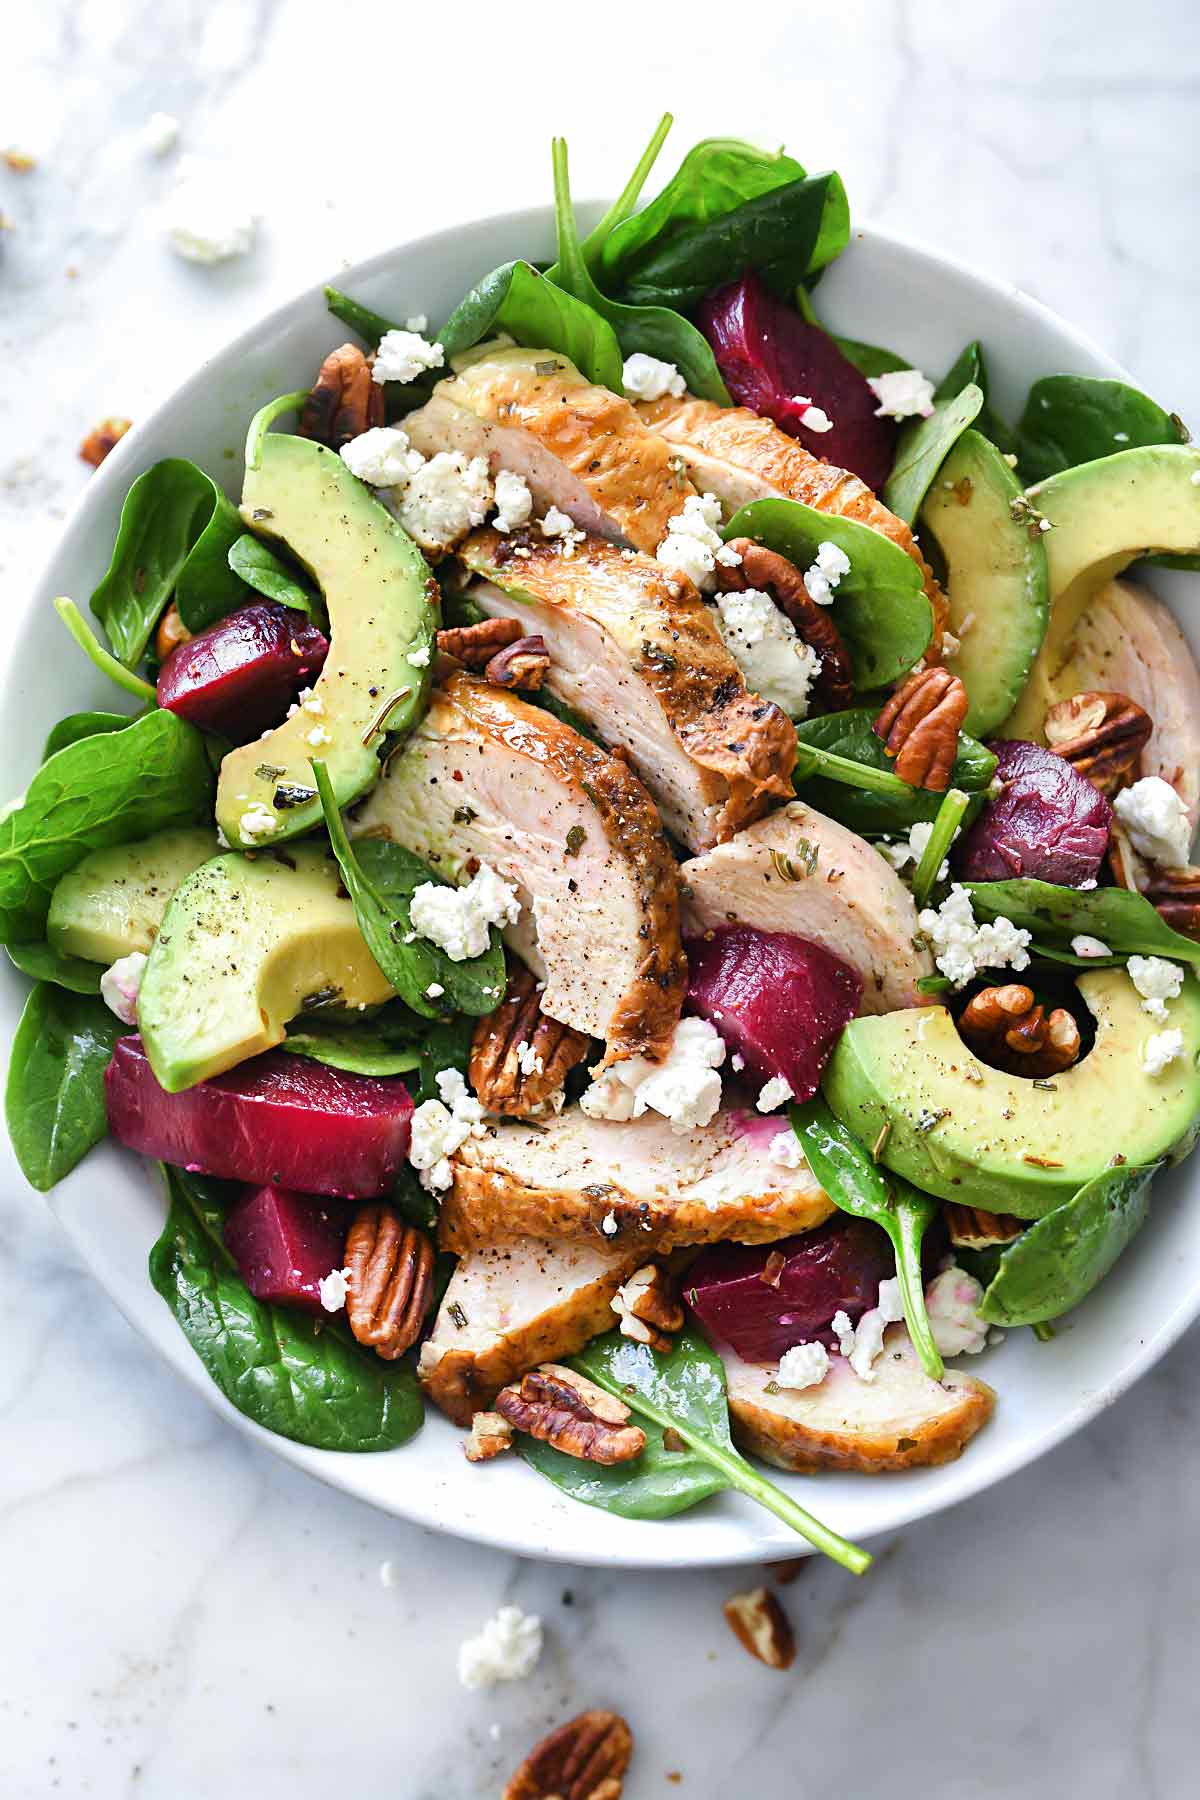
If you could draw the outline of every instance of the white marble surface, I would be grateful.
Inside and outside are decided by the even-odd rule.
[[[1168,1800],[1193,1792],[1200,1516],[1200,1338],[1193,1332],[1155,1373],[1080,1437],[992,1493],[887,1545],[865,1583],[811,1563],[784,1596],[801,1644],[791,1675],[769,1674],[735,1646],[718,1609],[737,1579],[718,1572],[657,1578],[528,1565],[382,1518],[286,1469],[224,1427],[136,1342],[30,1193],[1,1194],[0,1485],[0,1794],[166,1800],[388,1791],[415,1800],[493,1796],[536,1735],[588,1703],[623,1709],[639,1739],[627,1798],[822,1795],[867,1787],[930,1800],[1077,1795]],[[1090,8],[857,0],[823,11],[755,0],[670,10],[611,0],[603,8],[272,4],[270,0],[44,0],[8,10],[0,56],[0,138],[38,156],[33,174],[0,173],[0,207],[14,223],[0,249],[0,576],[13,604],[87,477],[73,452],[85,429],[107,412],[139,416],[208,350],[298,288],[404,236],[548,193],[550,130],[571,133],[577,191],[596,192],[622,174],[662,105],[676,108],[678,145],[718,130],[782,141],[813,166],[840,167],[858,212],[1015,279],[1119,354],[1167,404],[1200,418],[1197,168],[1200,60],[1192,0],[1094,0]],[[132,134],[159,107],[180,115],[183,148],[238,160],[265,216],[255,254],[216,271],[184,266],[162,247],[154,215],[171,173],[136,147]],[[456,1686],[455,1646],[507,1597],[546,1619],[547,1654],[529,1682],[477,1695]]]

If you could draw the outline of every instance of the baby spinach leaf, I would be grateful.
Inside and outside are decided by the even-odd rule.
[[[779,552],[803,571],[812,563],[822,542],[834,543],[847,557],[851,565],[836,589],[832,615],[852,657],[857,688],[868,689],[888,685],[918,661],[928,645],[932,630],[932,612],[917,562],[883,534],[853,520],[822,512],[783,498],[765,498],[743,505],[722,531],[726,540],[745,535]]]
[[[421,1060],[420,1052],[412,1046],[397,1046],[365,1025],[357,1029],[321,1029],[314,1024],[309,1029],[291,1029],[280,1048],[347,1072],[373,1076],[392,1076],[419,1068]]]
[[[169,1167],[164,1170],[170,1204],[165,1229],[150,1254],[150,1278],[217,1387],[242,1414],[270,1432],[316,1448],[357,1453],[389,1450],[411,1439],[423,1420],[423,1406],[413,1371],[408,1361],[386,1362],[359,1346],[341,1324],[314,1318],[302,1311],[253,1299],[222,1239],[223,1218],[235,1187]]]
[[[1034,951],[1041,956],[1079,968],[1110,966],[1132,954],[1155,955],[1200,966],[1200,944],[1170,928],[1145,896],[1117,887],[1081,891],[1028,878],[1005,881],[965,883],[977,919],[986,922],[1002,916],[1031,933]],[[1082,958],[1070,951],[1071,939],[1078,934],[1096,937],[1114,953],[1110,958]]]
[[[955,363],[935,391],[935,402],[950,401],[971,382],[980,388],[985,400],[975,421],[975,428],[984,434],[1006,455],[1015,449],[1014,434],[989,404],[989,379],[984,352],[980,340],[972,340],[964,349]]]
[[[53,887],[59,878],[89,851],[147,836],[168,825],[191,823],[211,818],[213,775],[200,732],[168,711],[155,709],[118,732],[84,738],[56,752],[39,768],[20,805],[0,822],[0,943],[33,938],[42,933]]]
[[[251,588],[268,598],[312,616],[323,614],[322,600],[310,584],[303,583],[269,546],[252,534],[243,532],[230,547],[228,557],[230,569]]]
[[[912,367],[910,361],[886,349],[855,340],[829,334],[838,350],[867,378]],[[809,322],[820,323],[813,315]]]
[[[1152,1178],[1162,1163],[1142,1166],[1110,1168],[1077,1192],[1074,1197],[1036,1221],[1000,1253],[998,1265],[979,1308],[980,1316],[996,1325],[1010,1327],[1045,1323],[1076,1307],[1107,1274],[1147,1219]]]
[[[976,383],[970,382],[953,396],[936,401],[931,416],[912,420],[902,428],[892,471],[882,493],[883,502],[894,514],[911,525],[939,468],[963,431],[977,418],[984,404],[983,392]]]
[[[372,349],[377,349],[380,340],[387,332],[401,328],[397,324],[379,314],[332,286],[326,286],[324,290],[326,303],[329,311],[364,341]]]
[[[134,723],[134,719],[126,715],[102,711],[82,711],[67,715],[51,729],[43,749],[42,760],[45,761],[59,750],[83,739],[105,733],[119,731]]]
[[[74,640],[93,664],[97,668],[123,690],[153,706],[157,704],[157,693],[154,685],[133,673],[101,646],[71,599],[60,595],[54,602],[55,610]]]
[[[110,568],[91,598],[91,609],[103,626],[119,660],[130,670],[140,662],[156,622],[173,595],[184,624],[195,633],[236,606],[244,591],[228,565],[228,550],[244,529],[237,509],[204,471],[183,458],[161,460],[135,480],[125,499]]]
[[[588,304],[560,288],[522,259],[493,270],[468,294],[451,315],[439,335],[447,361],[495,332],[506,331],[522,346],[551,350],[568,358],[588,380],[621,394],[623,358],[613,327]]]
[[[803,799],[853,829],[865,835],[887,835],[908,830],[913,823],[936,820],[943,796],[910,786],[894,775],[893,764],[872,728],[876,712],[870,708],[854,708],[805,720],[797,725],[798,750],[797,783],[803,783]],[[997,769],[996,757],[974,738],[960,732],[957,755],[951,774],[951,785],[972,795],[972,806],[976,810]],[[851,771],[838,769],[836,784],[827,758],[831,755],[887,780],[886,785],[854,784]]]
[[[126,1029],[97,997],[69,992],[44,981],[30,991],[13,1041],[5,1097],[6,1120],[14,1154],[28,1182],[41,1192],[53,1188],[108,1131],[103,1077],[117,1037]]]
[[[1076,375],[1058,375],[1039,379],[1031,388],[1016,432],[1018,461],[1023,480],[1029,485],[1066,469],[1134,447],[1188,442],[1189,434],[1177,414],[1169,414],[1147,396],[1121,381]]]
[[[100,990],[101,965],[81,958],[57,952],[42,940],[26,940],[8,944],[5,948],[10,959],[17,968],[37,981],[49,982],[78,994],[97,995]]]

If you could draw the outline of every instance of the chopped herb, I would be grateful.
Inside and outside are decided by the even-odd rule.
[[[769,1395],[778,1395],[780,1391],[779,1383],[775,1380],[770,1380],[765,1385],[764,1392]]]
[[[301,1004],[302,1010],[307,1011],[316,1010],[336,1003],[342,997],[342,989],[336,985],[328,985],[302,998]]]
[[[534,363],[535,373],[541,376],[549,376],[555,374],[560,366],[557,360],[545,360]]]
[[[571,857],[577,856],[586,840],[587,834],[586,829],[577,824],[570,828],[566,837],[566,856]]]
[[[305,805],[317,797],[317,789],[294,784],[281,784],[274,790],[273,803],[276,810],[285,810]]]
[[[932,1130],[941,1120],[949,1115],[949,1109],[922,1109],[915,1122],[915,1130],[921,1133],[926,1133]]]
[[[451,1302],[447,1310],[457,1328],[461,1330],[466,1328],[468,1323],[467,1315],[458,1302]]]
[[[455,809],[452,820],[456,823],[465,824],[471,824],[478,816],[474,809],[468,805],[464,805]]]
[[[1032,1086],[1036,1089],[1049,1092],[1057,1092],[1057,1087],[1053,1082],[1043,1079],[1033,1079]]]
[[[893,1123],[888,1119],[883,1125],[872,1147],[872,1159],[877,1162],[890,1135]]]
[[[362,744],[367,745],[381,731],[388,716],[397,705],[411,694],[412,690],[411,686],[405,686],[390,694],[377,711],[362,738]]]
[[[255,773],[256,777],[268,782],[273,781],[287,772],[285,768],[263,763],[256,768]]]
[[[1039,536],[1052,528],[1050,522],[1033,504],[1024,494],[1014,496],[1010,502],[1010,514],[1014,522],[1025,527],[1030,538],[1036,541]]]
[[[1027,1153],[1023,1157],[1023,1162],[1039,1167],[1049,1169],[1055,1169],[1064,1166],[1060,1162]]]

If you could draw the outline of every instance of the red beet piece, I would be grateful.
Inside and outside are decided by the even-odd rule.
[[[1096,876],[1108,845],[1112,814],[1108,800],[1064,758],[1041,746],[1017,740],[990,743],[998,758],[997,778],[1004,784],[1002,793],[986,805],[957,848],[954,860],[957,871],[965,880],[984,881],[1030,878],[1073,887]]]
[[[283,1051],[273,1051],[179,1093],[169,1094],[158,1084],[138,1035],[119,1038],[105,1076],[109,1130],[122,1143],[142,1154],[201,1173],[258,1184],[275,1184],[317,1194],[363,1199],[389,1193],[408,1152],[413,1105],[402,1079],[352,1075]]]
[[[715,1026],[730,1050],[743,1056],[748,1074],[760,1083],[784,1076],[798,1101],[808,1100],[818,1089],[821,1073],[843,1027],[856,1015],[862,991],[861,975],[824,948],[792,934],[764,932],[736,924],[687,942],[690,1008]]]
[[[877,399],[861,372],[843,355],[827,332],[804,321],[792,307],[774,296],[752,270],[738,280],[708,294],[700,305],[696,321],[712,347],[720,372],[735,402],[775,421],[814,455],[857,474],[872,490],[882,488],[894,461],[898,428],[893,420],[876,417]],[[830,430],[818,433],[800,424],[808,402],[820,407],[833,423]]]
[[[300,689],[316,680],[328,653],[328,640],[303,613],[268,600],[258,600],[234,612],[175,649],[161,668],[157,685],[158,704],[198,726],[220,732],[238,744],[248,741],[279,721]]]
[[[880,1282],[895,1274],[894,1253],[885,1232],[871,1222],[839,1214],[811,1232],[766,1245],[717,1244],[704,1249],[686,1273],[683,1285],[685,1302],[705,1335],[714,1345],[728,1344],[745,1362],[774,1363],[795,1344],[818,1340],[831,1349],[838,1343],[830,1324],[837,1311],[845,1311],[853,1324],[876,1303]]]
[[[344,1211],[334,1203],[272,1184],[250,1189],[225,1217],[224,1238],[253,1297],[269,1302],[294,1305],[322,1314],[319,1282],[343,1264],[347,1221]]]

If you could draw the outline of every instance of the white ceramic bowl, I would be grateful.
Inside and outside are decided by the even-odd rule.
[[[106,1291],[156,1350],[233,1422],[274,1453],[382,1509],[425,1525],[530,1555],[580,1563],[640,1566],[721,1565],[803,1553],[804,1544],[767,1513],[730,1494],[662,1523],[626,1521],[571,1501],[512,1457],[482,1470],[465,1463],[459,1432],[433,1411],[412,1443],[389,1454],[356,1456],[302,1448],[247,1423],[219,1396],[146,1276],[146,1256],[160,1229],[165,1206],[152,1167],[111,1145],[103,1145],[48,1197],[50,1205]],[[967,1498],[1015,1471],[1083,1425],[1156,1362],[1200,1311],[1200,1205],[1185,1204],[1199,1162],[1159,1177],[1152,1219],[1114,1273],[1052,1342],[1042,1345],[1024,1330],[969,1363],[999,1391],[996,1417],[959,1461],[948,1467],[869,1480],[845,1475],[779,1478],[824,1520],[855,1540],[869,1539]],[[165,455],[188,455],[236,494],[246,426],[253,409],[275,394],[307,386],[325,353],[345,336],[316,288],[278,310],[206,363],[118,446],[89,485],[13,638],[3,677],[0,713],[8,722],[9,781],[14,792],[33,774],[48,726],[70,709],[121,704],[114,691],[74,649],[50,608],[53,595],[71,593],[83,606],[108,561],[123,497],[134,476]],[[1001,287],[943,256],[865,229],[820,286],[821,316],[843,334],[893,347],[930,371],[941,372],[970,338],[984,341],[999,411],[1014,418],[1032,378],[1057,371],[1120,375],[1116,363],[1018,289]],[[552,223],[548,208],[495,217],[407,245],[339,274],[337,284],[391,318],[422,312],[441,319],[481,274],[514,255],[552,255]],[[5,963],[0,996],[9,1039],[28,984]],[[1155,573],[1160,593],[1177,601],[1195,577]],[[9,1186],[22,1186],[5,1136],[2,1153]]]

